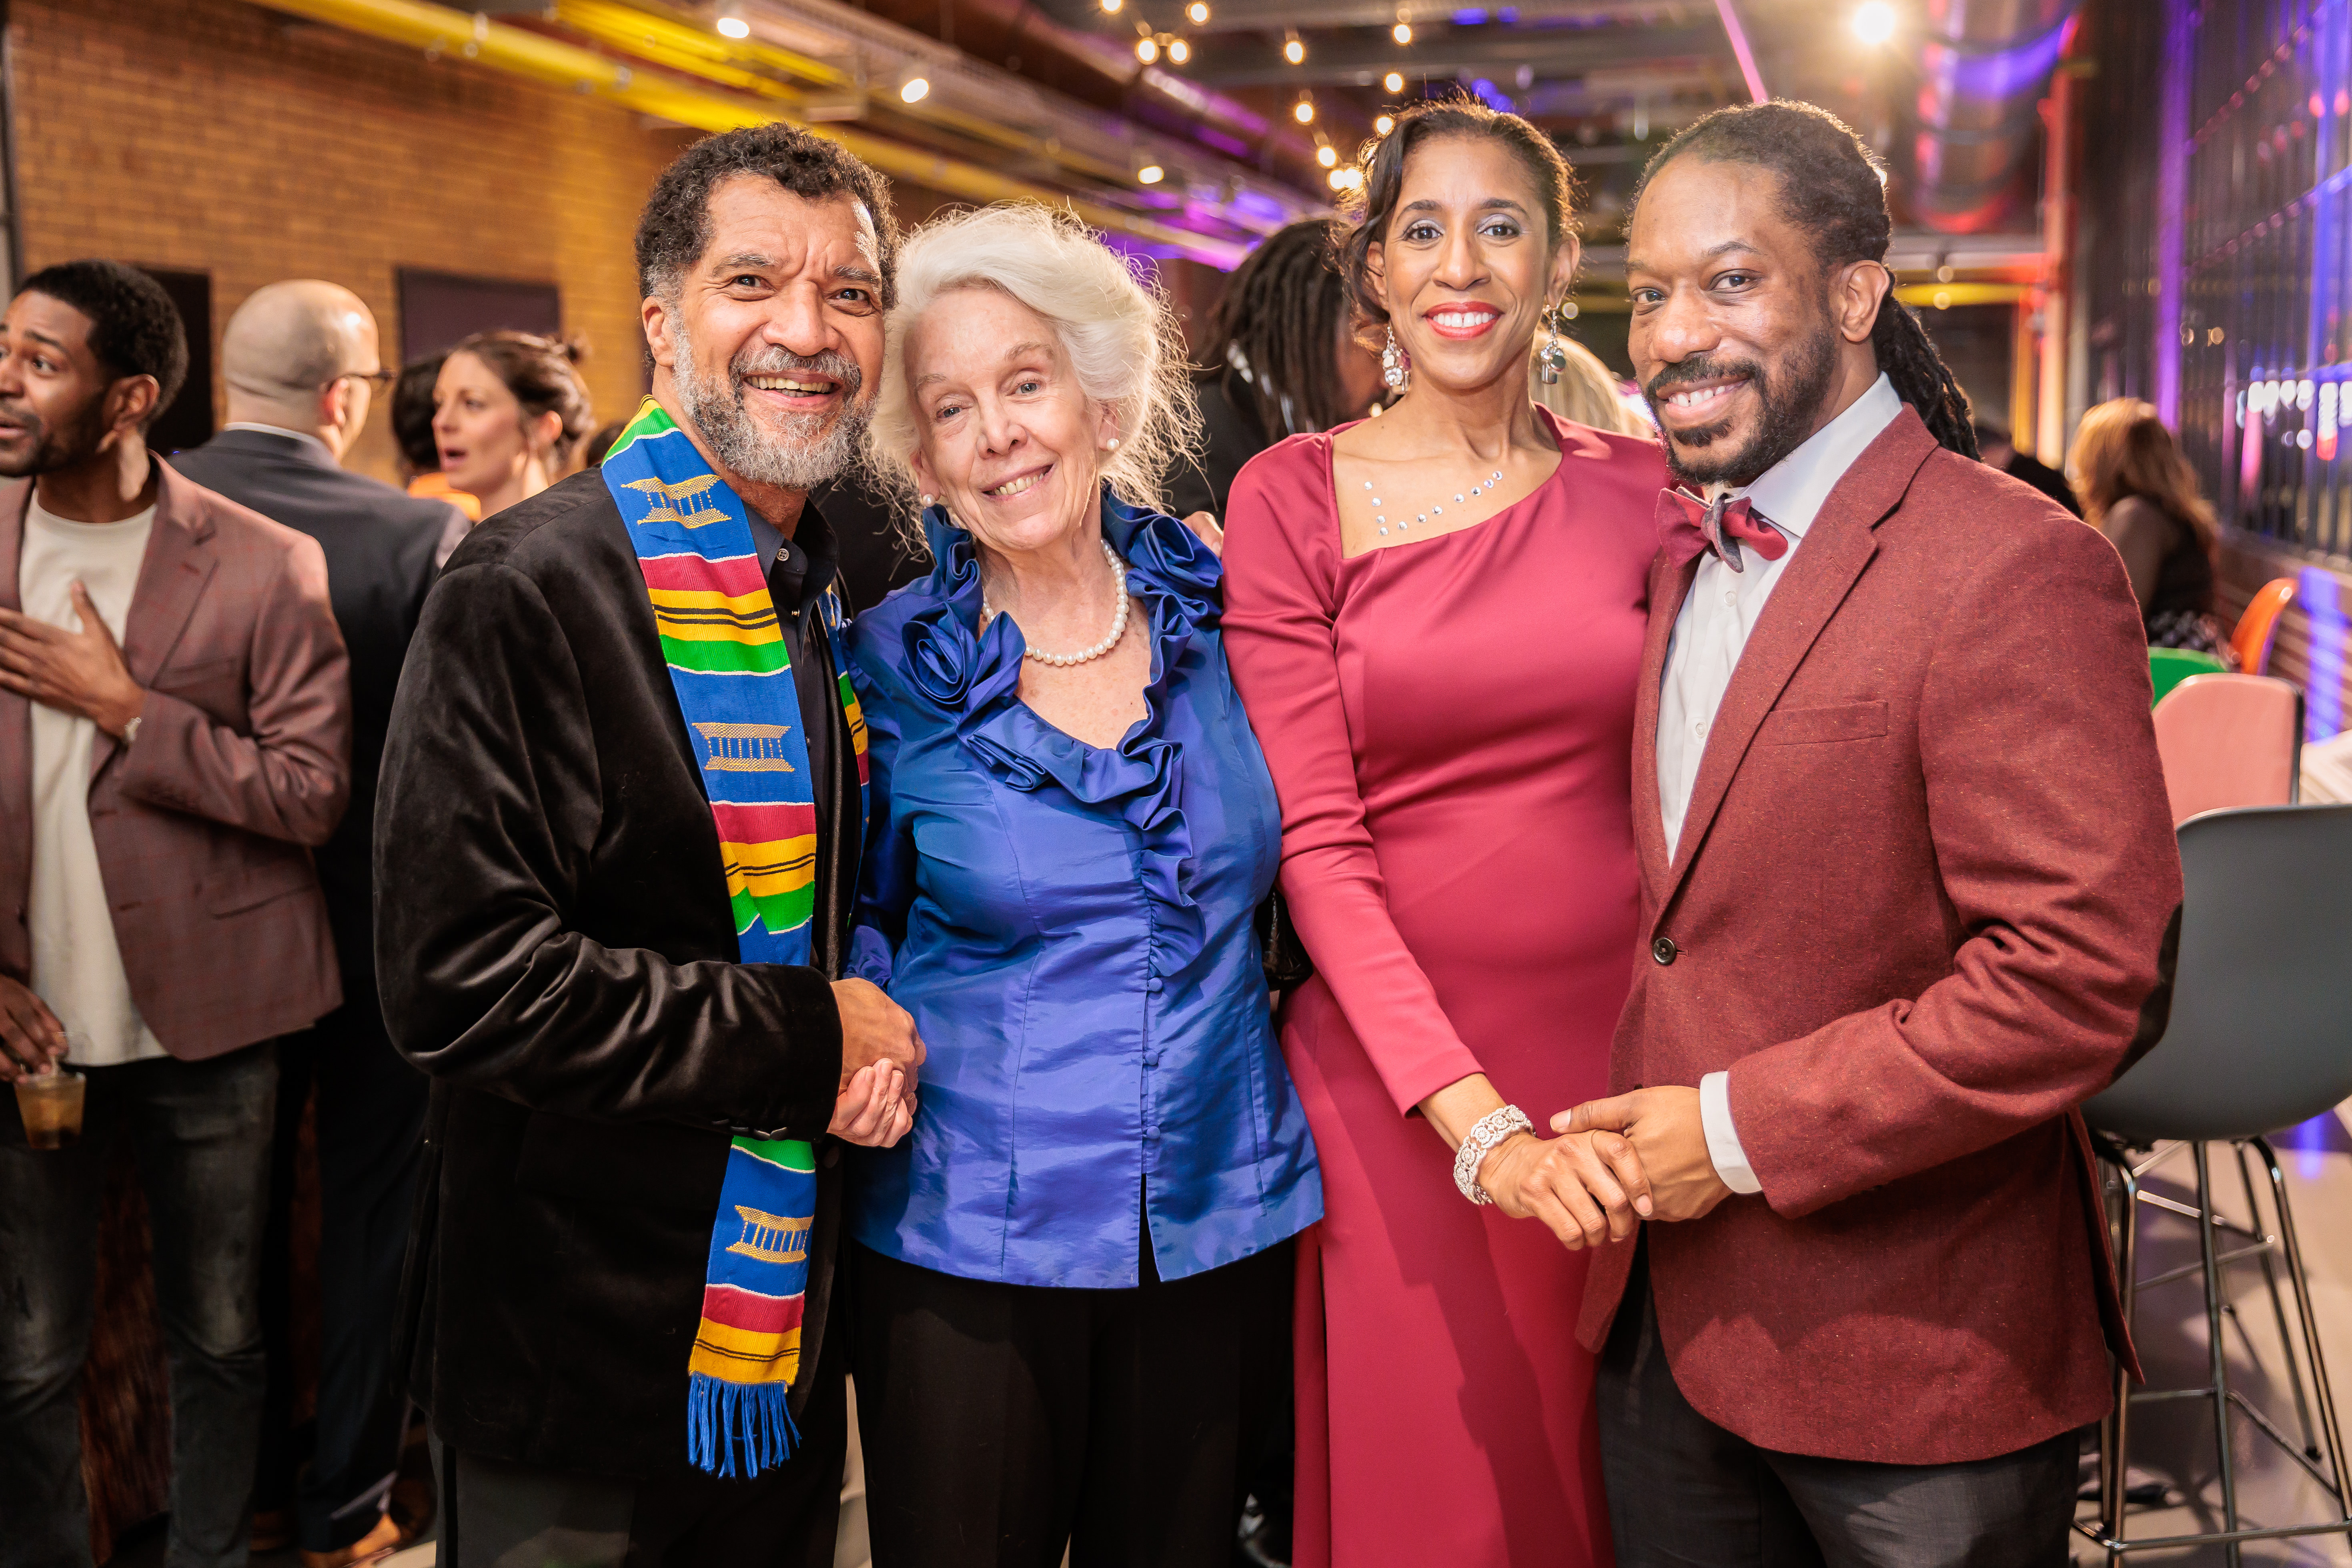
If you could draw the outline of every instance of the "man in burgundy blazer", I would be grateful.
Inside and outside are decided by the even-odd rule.
[[[1643,874],[1638,973],[1613,1044],[1611,1098],[1554,1124],[1626,1132],[1651,1183],[1652,1218],[1595,1260],[1580,1333],[1598,1352],[1604,1466],[1622,1568],[1661,1563],[2063,1564],[2077,1482],[2077,1430],[2109,1408],[2112,1352],[2126,1358],[2093,1168],[2076,1108],[2162,1029],[2180,878],[2151,729],[2143,638],[2120,563],[2101,538],[2025,487],[1974,461],[1964,401],[1907,310],[1887,297],[1885,210],[1872,159],[1843,124],[1803,105],[1726,110],[1678,136],[1649,165],[1628,232],[1633,356],[1691,500],[1664,500],[1636,730],[1634,817]]]
[[[89,1560],[75,1392],[90,1328],[92,1269],[110,1145],[119,1137],[136,1157],[154,1232],[155,1278],[171,1369],[174,1458],[170,1555],[174,1563],[240,1563],[264,1379],[257,1282],[277,1072],[272,1038],[308,1026],[341,997],[331,940],[310,853],[334,828],[349,791],[350,697],[345,648],[331,615],[320,546],[183,479],[147,452],[143,431],[183,379],[188,360],[177,311],[152,278],[110,262],[82,260],[36,272],[0,318],[0,1079],[64,1064],[85,1077],[84,1137],[61,1150],[30,1149],[13,1108],[0,1112],[0,1565]]]

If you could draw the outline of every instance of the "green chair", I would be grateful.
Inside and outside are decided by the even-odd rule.
[[[2227,671],[2228,666],[2217,657],[2201,651],[2167,647],[2151,647],[2148,652],[2153,693],[2151,702],[2160,702],[2173,688],[2191,675]]]

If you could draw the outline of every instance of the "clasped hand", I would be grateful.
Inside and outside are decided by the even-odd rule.
[[[1702,1217],[1731,1193],[1716,1172],[1706,1142],[1696,1088],[1647,1089],[1580,1105],[1551,1117],[1552,1141],[1524,1132],[1507,1140],[1485,1159],[1478,1179],[1506,1215],[1542,1219],[1570,1250],[1631,1237],[1641,1219],[1680,1221]]]
[[[828,1133],[850,1142],[870,1147],[890,1147],[909,1131],[915,1112],[917,1071],[927,1053],[909,1015],[867,980],[851,979],[832,984],[842,1030],[842,1079]]]

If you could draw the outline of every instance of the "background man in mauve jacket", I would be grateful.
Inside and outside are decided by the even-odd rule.
[[[150,456],[142,432],[184,381],[189,358],[177,310],[152,278],[110,261],[74,261],[33,274],[0,321],[0,473],[32,482],[0,485],[0,1079],[64,1060],[87,1074],[84,1138],[59,1151],[29,1150],[16,1116],[0,1115],[0,1565],[89,1563],[88,1505],[81,1481],[76,1389],[90,1331],[93,1268],[109,1152],[119,1136],[135,1155],[152,1221],[155,1279],[171,1371],[173,1460],[169,1556],[173,1564],[241,1563],[264,1373],[257,1285],[277,1073],[274,1039],[305,1029],[341,1001],[327,916],[309,851],[326,841],[346,805],[350,734],[349,672],[318,543],[208,491]]]

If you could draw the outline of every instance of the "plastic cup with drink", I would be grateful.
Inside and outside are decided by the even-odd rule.
[[[79,1073],[67,1070],[62,1061],[52,1061],[42,1072],[20,1077],[14,1083],[16,1096],[28,1146],[35,1150],[58,1150],[78,1138],[81,1132],[87,1079]],[[68,1030],[68,1056],[79,1042]]]

